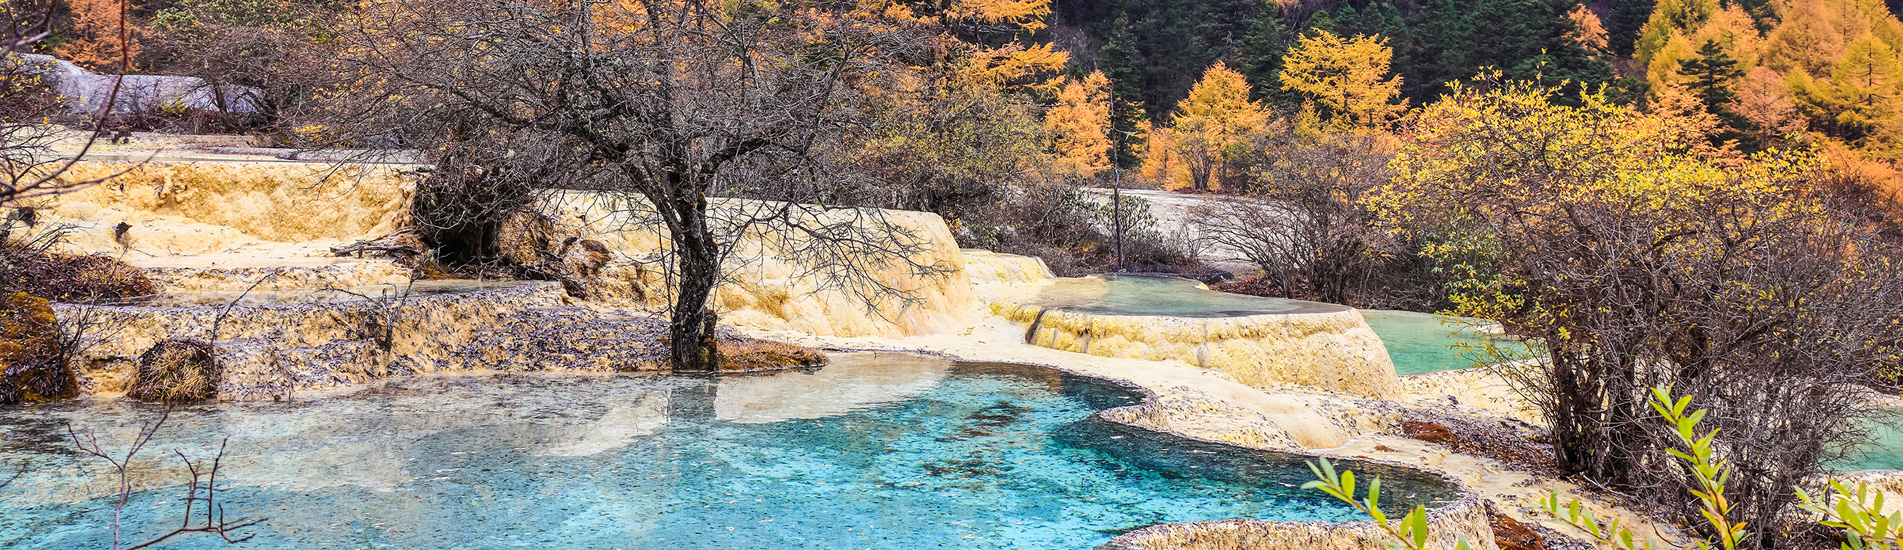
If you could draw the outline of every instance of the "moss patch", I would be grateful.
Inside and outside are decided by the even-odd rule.
[[[72,370],[61,362],[59,331],[54,313],[47,300],[22,292],[0,293],[0,405],[73,396],[77,391],[77,379]]]
[[[127,395],[136,399],[168,403],[188,402],[216,398],[216,386],[220,376],[211,345],[197,340],[172,339],[159,342],[140,356],[137,372]]]
[[[821,366],[827,363],[826,357],[820,352],[807,348],[791,345],[751,339],[723,340],[718,344],[720,357],[719,372],[733,373],[758,372]]]

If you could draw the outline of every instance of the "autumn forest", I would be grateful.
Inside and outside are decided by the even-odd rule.
[[[548,426],[480,432],[485,456],[534,457],[477,468],[475,451],[415,451],[445,466],[362,482],[407,487],[483,472],[482,488],[574,481],[582,488],[525,489],[523,501],[596,498],[608,518],[649,492],[748,506],[732,493],[782,482],[755,503],[810,489],[817,500],[729,520],[764,533],[850,498],[802,477],[872,466],[894,468],[855,492],[1007,500],[1063,496],[1100,473],[1120,485],[1062,503],[1110,517],[1075,535],[1105,548],[1191,548],[1160,526],[1236,515],[1169,516],[1192,475],[1134,479],[1122,468],[1079,468],[1087,481],[1019,483],[1015,471],[1072,459],[1171,461],[1134,452],[984,460],[1126,429],[1186,438],[1159,447],[1246,451],[1294,472],[1208,499],[1225,506],[1296,490],[1339,499],[1291,522],[1371,517],[1354,548],[1449,548],[1490,531],[1501,548],[1648,548],[1593,518],[1626,518],[1689,548],[1899,548],[1903,515],[1830,477],[1903,418],[1903,343],[1903,0],[3,0],[0,9],[0,368],[0,426],[39,426],[37,403],[98,399],[164,402],[152,432],[182,403],[249,400],[246,415],[328,391],[417,375],[368,395],[427,408],[478,385],[405,390],[428,373],[468,370],[497,375],[499,411],[543,381],[518,370],[691,373],[615,396],[583,381],[571,393],[598,400],[585,437],[523,435]],[[770,455],[705,488],[682,472],[770,445],[748,442],[595,486],[594,474],[497,481],[514,467],[603,468],[660,432],[670,461],[707,443],[694,421],[733,438],[742,428],[820,446]],[[138,473],[69,424],[0,456],[69,461],[43,441],[66,440],[117,468],[118,503],[23,517],[111,512],[112,548]],[[1408,319],[1453,366],[1402,372],[1403,346],[1378,319]],[[1025,403],[1058,403],[1088,420],[971,451],[1046,413]],[[471,412],[487,405],[405,422],[483,430],[545,412]],[[1319,457],[1390,475],[1400,508]],[[0,486],[83,486],[44,474],[67,466],[0,471]],[[218,474],[188,461],[190,506],[210,506]],[[1514,543],[1508,529],[1572,533],[1579,546]],[[0,520],[0,543],[72,530]],[[174,534],[218,534],[261,525],[205,517]],[[936,537],[970,525],[932,517],[906,532]],[[1026,511],[971,523],[1045,528]],[[167,337],[83,335],[113,322]],[[697,543],[736,532],[724,523],[670,539]],[[777,462],[853,456],[791,474]],[[241,307],[254,290],[297,306]],[[1018,360],[1059,369],[1028,375],[998,365]],[[1099,495],[1169,494],[1111,507]],[[915,424],[948,431],[937,439],[901,436]],[[652,508],[699,517],[684,497]],[[876,539],[828,525],[832,542]],[[629,483],[682,483],[628,497]],[[938,395],[973,386],[1006,398]],[[352,297],[305,303],[305,291]]]

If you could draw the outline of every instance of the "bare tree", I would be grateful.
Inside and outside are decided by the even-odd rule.
[[[46,70],[24,60],[19,54],[51,37],[55,2],[51,0],[20,0],[0,4],[0,73],[0,207],[12,205],[20,200],[63,193],[99,183],[119,174],[93,179],[67,179],[62,177],[86,155],[106,132],[104,121],[115,107],[120,91],[120,78],[115,80],[92,131],[77,153],[68,158],[54,153],[52,146],[59,137],[60,129],[46,123],[64,110],[60,100],[45,76]],[[121,0],[118,28],[121,55],[119,75],[129,72],[131,61],[125,54],[130,38],[125,19],[129,6]]]
[[[1778,545],[1794,534],[1796,498],[1790,489],[1818,478],[1827,460],[1864,437],[1862,419],[1874,405],[1855,386],[1881,382],[1903,365],[1903,253],[1856,217],[1835,208],[1817,189],[1820,168],[1808,153],[1772,151],[1744,159],[1701,150],[1705,140],[1679,126],[1587,95],[1578,108],[1552,105],[1551,91],[1532,84],[1508,84],[1486,90],[1463,90],[1417,117],[1415,142],[1396,162],[1398,175],[1384,198],[1392,224],[1446,239],[1442,248],[1492,257],[1454,288],[1463,313],[1497,319],[1509,334],[1546,349],[1545,357],[1529,367],[1499,369],[1540,408],[1550,426],[1557,465],[1565,472],[1672,506],[1682,520],[1699,524],[1695,477],[1668,453],[1679,437],[1648,406],[1650,388],[1669,386],[1709,413],[1704,421],[1718,429],[1711,444],[1733,469],[1725,495],[1751,533],[1750,546]]]
[[[1299,297],[1352,305],[1375,283],[1383,256],[1391,252],[1392,242],[1373,225],[1374,214],[1360,202],[1364,195],[1387,181],[1386,163],[1391,156],[1372,135],[1324,133],[1306,137],[1283,133],[1257,143],[1255,180],[1238,196],[1213,198],[1195,209],[1195,223],[1210,242],[1238,252],[1251,261],[1289,298]]]
[[[229,543],[236,544],[250,539],[251,535],[236,535],[239,531],[262,524],[266,520],[227,519],[222,505],[217,502],[217,494],[222,491],[216,486],[218,471],[225,452],[225,444],[221,442],[218,454],[207,464],[202,460],[195,463],[178,450],[173,452],[192,475],[181,501],[183,505],[181,526],[146,541],[128,545],[122,542],[123,512],[133,493],[130,467],[136,456],[152,439],[171,415],[169,407],[154,421],[142,427],[122,455],[117,456],[105,450],[94,431],[79,432],[68,425],[69,436],[82,453],[107,461],[114,468],[117,490],[112,523],[112,550],[133,550],[149,547],[177,536],[195,533],[214,535]]]
[[[355,140],[413,146],[426,152],[435,169],[419,194],[419,220],[436,248],[466,246],[481,257],[499,221],[533,201],[536,190],[556,188],[596,189],[629,196],[667,235],[672,365],[681,370],[711,370],[717,363],[710,298],[742,236],[771,230],[792,244],[791,256],[845,288],[877,295],[894,288],[855,257],[898,261],[914,274],[930,276],[947,267],[910,261],[923,239],[873,212],[836,209],[847,186],[865,183],[840,171],[852,128],[864,115],[854,102],[863,89],[899,89],[910,66],[928,62],[932,37],[917,24],[869,7],[823,3],[738,4],[688,0],[625,1],[411,0],[371,3],[343,26],[338,55],[345,73],[362,77],[342,87],[358,102],[340,108],[339,119],[357,125]],[[742,206],[717,197],[771,200]]]

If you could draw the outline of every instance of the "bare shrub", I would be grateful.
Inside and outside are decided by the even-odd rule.
[[[167,403],[179,403],[216,398],[217,384],[221,377],[211,344],[202,341],[185,339],[167,339],[159,342],[139,356],[136,371],[126,395],[134,399]]]
[[[50,251],[63,235],[63,228],[54,227],[13,238],[10,227],[17,225],[10,221],[0,223],[0,290],[25,292],[60,302],[85,303],[119,300],[156,293],[156,287],[141,271],[115,258],[102,255],[67,255]]]
[[[1394,259],[1412,252],[1375,225],[1375,213],[1361,201],[1388,179],[1387,162],[1394,154],[1385,137],[1370,134],[1317,132],[1309,135],[1282,131],[1255,142],[1249,161],[1254,175],[1251,182],[1231,196],[1213,196],[1195,210],[1195,224],[1211,244],[1235,251],[1257,266],[1282,296],[1353,305],[1397,301],[1385,297],[1387,288],[1406,276],[1410,263]]]
[[[134,550],[153,546],[177,536],[196,533],[216,536],[228,543],[235,544],[249,540],[252,535],[238,535],[240,531],[262,524],[266,519],[231,519],[226,517],[224,508],[218,501],[218,494],[224,490],[217,487],[218,472],[225,453],[224,442],[208,465],[202,460],[194,462],[179,451],[173,451],[190,473],[191,479],[181,500],[183,507],[180,527],[142,542],[128,544],[122,540],[123,514],[133,492],[133,478],[130,468],[137,454],[144,449],[173,412],[168,408],[159,418],[143,427],[130,443],[123,454],[117,456],[105,450],[95,431],[80,432],[68,425],[69,434],[78,450],[87,455],[107,461],[113,467],[117,488],[113,519],[110,525],[112,533],[112,550]]]
[[[1446,239],[1432,253],[1488,258],[1494,266],[1462,281],[1455,298],[1461,313],[1499,320],[1509,334],[1544,347],[1548,354],[1532,368],[1501,370],[1541,410],[1552,430],[1554,450],[1561,471],[1672,506],[1689,523],[1699,517],[1696,478],[1668,453],[1680,436],[1651,420],[1649,387],[1670,387],[1710,414],[1715,452],[1735,469],[1727,495],[1750,532],[1749,545],[1773,545],[1790,536],[1796,501],[1791,489],[1817,478],[1824,462],[1864,435],[1857,421],[1871,406],[1855,387],[1898,367],[1903,339],[1903,254],[1815,192],[1817,165],[1811,154],[1772,151],[1750,158],[1715,156],[1683,128],[1587,95],[1579,108],[1549,103],[1550,90],[1515,83],[1484,91],[1464,90],[1420,115],[1414,141],[1396,164],[1402,175],[1379,195],[1384,219],[1415,233]]]

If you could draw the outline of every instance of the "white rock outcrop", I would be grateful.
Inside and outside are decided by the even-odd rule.
[[[933,213],[870,209],[794,209],[785,215],[801,218],[804,226],[833,225],[860,228],[855,237],[876,241],[852,254],[815,258],[807,251],[811,236],[780,224],[763,224],[722,245],[732,247],[725,266],[728,280],[717,289],[715,299],[723,323],[766,330],[792,330],[827,336],[903,336],[933,333],[960,327],[977,305],[964,256],[943,219]],[[586,239],[603,243],[613,256],[601,270],[599,300],[626,305],[657,306],[667,302],[658,260],[668,244],[661,226],[641,200],[598,192],[553,192],[540,199],[537,209],[553,222],[551,242]],[[779,203],[714,198],[715,218],[736,219],[778,209]],[[864,280],[881,288],[869,288],[832,277],[833,269],[852,269],[870,275]],[[906,251],[902,254],[874,252],[875,247]]]
[[[34,54],[17,54],[20,62],[47,80],[75,115],[99,116],[112,95],[115,82],[119,81],[118,99],[113,104],[113,115],[161,111],[208,111],[230,113],[252,113],[257,111],[254,99],[260,96],[259,89],[229,84],[217,85],[196,77],[152,75],[104,75],[92,72],[70,62],[46,55]]]

